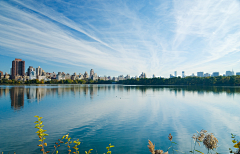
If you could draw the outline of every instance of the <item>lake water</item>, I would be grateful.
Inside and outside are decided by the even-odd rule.
[[[231,137],[231,133],[236,134],[240,139],[240,87],[200,87],[178,86],[134,86],[112,85],[46,85],[26,86],[23,85],[19,86],[0,86],[0,152],[9,153],[17,152],[17,154],[30,154],[41,153],[40,148],[36,145],[39,144],[34,121],[38,120],[33,116],[38,115],[43,117],[43,121],[44,127],[49,135],[45,141],[48,143],[47,150],[52,151],[54,143],[64,135],[68,133],[73,140],[79,139],[81,143],[79,147],[82,154],[92,148],[92,153],[102,154],[107,152],[106,147],[110,143],[115,146],[112,150],[112,154],[133,153],[150,153],[147,146],[149,138],[156,145],[156,149],[161,149],[166,151],[171,144],[167,137],[170,132],[173,136],[173,141],[179,144],[173,146],[174,148],[184,152],[190,151],[193,145],[191,136],[198,130],[204,129],[216,136],[219,142],[218,153],[228,153],[228,149],[232,147]],[[59,149],[59,153],[67,153],[65,145],[62,145]],[[205,153],[208,151],[201,145],[195,148]]]

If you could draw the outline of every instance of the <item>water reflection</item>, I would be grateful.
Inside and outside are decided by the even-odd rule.
[[[24,88],[19,87],[15,87],[10,89],[11,106],[12,109],[16,109],[17,110],[23,108],[24,104]]]
[[[228,97],[234,97],[234,94],[240,94],[240,87],[212,87],[190,86],[130,86],[108,85],[49,85],[44,85],[42,86],[12,86],[14,87],[2,86],[0,88],[0,97],[4,96],[7,97],[10,92],[11,104],[11,108],[15,110],[19,110],[23,108],[24,104],[24,98],[26,97],[28,103],[39,102],[46,96],[53,96],[62,97],[72,95],[70,94],[76,95],[80,95],[86,97],[90,96],[90,99],[94,99],[100,91],[112,91],[117,90],[121,92],[125,91],[129,93],[132,90],[140,91],[144,95],[149,90],[154,92],[161,91],[168,91],[173,92],[176,97],[180,94],[184,97],[186,92],[189,93],[197,93],[198,96],[203,96],[206,94],[212,93],[214,95],[218,95],[225,92]]]
[[[87,149],[92,148],[96,149],[100,153],[106,152],[101,148],[111,143],[116,146],[113,153],[149,153],[146,144],[149,138],[155,143],[157,148],[166,150],[170,145],[167,137],[170,132],[178,144],[176,148],[182,151],[190,150],[191,140],[191,136],[197,130],[205,129],[216,134],[220,144],[221,144],[217,152],[226,153],[231,144],[230,132],[240,136],[239,127],[239,109],[240,87],[200,87],[178,86],[134,86],[112,85],[40,85],[36,86],[0,86],[0,112],[3,113],[0,117],[0,132],[5,132],[0,137],[0,151],[13,153],[15,151],[18,153],[38,153],[39,149],[36,145],[38,140],[34,133],[35,129],[33,123],[34,119],[33,115],[39,115],[44,117],[44,124],[50,135],[52,136],[48,138],[50,151],[57,138],[69,132],[74,139],[79,139],[83,144],[81,145],[82,153]],[[34,149],[26,149],[27,145]],[[21,112],[13,112],[16,110],[21,110]],[[128,147],[132,142],[134,146]],[[202,149],[197,149],[203,152]]]

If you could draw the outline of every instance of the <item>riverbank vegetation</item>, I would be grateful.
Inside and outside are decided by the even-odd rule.
[[[230,76],[204,77],[187,77],[183,78],[179,77],[169,78],[139,78],[135,79],[121,80],[117,82],[115,82],[111,80],[106,81],[102,80],[94,80],[94,81],[90,79],[78,80],[73,80],[69,79],[65,80],[60,80],[53,79],[50,81],[42,81],[44,80],[39,81],[38,79],[25,81],[26,82],[7,79],[2,79],[0,80],[0,84],[112,84],[112,83],[128,85],[194,85],[215,86],[240,86],[240,75],[236,75],[238,76]]]
[[[53,79],[50,81],[45,81],[43,80],[39,81],[38,79],[25,81],[26,82],[21,81],[17,81],[13,79],[14,80],[8,79],[10,80],[6,79],[1,79],[0,82],[0,84],[111,84],[114,82],[110,80],[106,81],[102,80],[96,80],[94,81],[90,79],[80,80],[73,80],[69,79],[65,80],[59,80],[61,81],[54,79]]]
[[[197,85],[214,86],[212,85],[221,86],[240,86],[240,75],[236,75],[238,76],[231,76],[223,77],[225,76],[209,77],[187,77],[183,78],[179,77],[169,78],[152,78],[136,79],[122,80],[118,82],[119,84],[132,85]]]

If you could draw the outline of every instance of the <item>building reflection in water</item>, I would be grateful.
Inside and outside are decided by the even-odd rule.
[[[24,104],[24,88],[20,87],[12,87],[10,90],[11,106],[12,109],[18,110],[22,108],[23,108]]]

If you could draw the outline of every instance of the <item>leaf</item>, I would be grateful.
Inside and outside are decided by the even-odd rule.
[[[58,151],[56,151],[56,154],[58,154]]]
[[[237,141],[236,140],[232,140],[233,143],[237,143]]]
[[[33,117],[35,117],[39,118],[40,117],[36,115]]]
[[[239,148],[239,146],[240,145],[236,144],[232,147],[237,148]]]
[[[47,146],[47,143],[44,143],[45,146]]]

